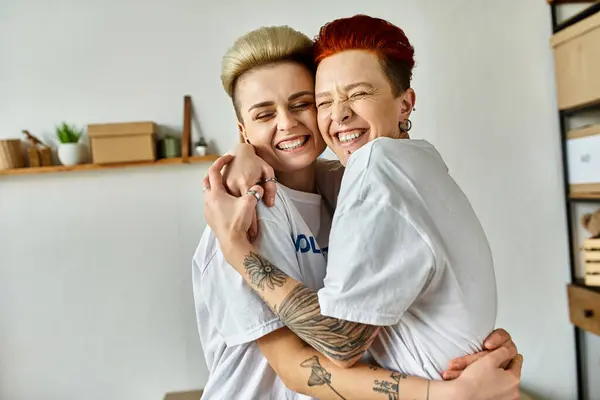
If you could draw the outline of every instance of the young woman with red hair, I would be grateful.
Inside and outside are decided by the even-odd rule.
[[[236,269],[294,335],[273,335],[271,345],[263,343],[261,350],[278,373],[291,369],[277,353],[300,348],[299,337],[338,366],[349,367],[362,358],[373,360],[382,367],[403,373],[393,376],[395,393],[388,388],[393,382],[379,381],[372,390],[397,399],[404,374],[430,379],[440,379],[450,360],[482,350],[484,340],[494,328],[496,313],[496,292],[492,260],[485,234],[467,199],[449,175],[442,159],[433,146],[423,140],[408,140],[409,118],[415,103],[415,94],[410,85],[415,52],[402,30],[386,21],[366,16],[335,20],[323,27],[315,43],[317,68],[315,90],[319,129],[325,141],[346,168],[340,189],[330,235],[326,277],[323,288],[316,292],[288,276],[278,267],[262,256],[247,238],[260,188],[239,199],[227,194],[222,184],[221,169],[232,157],[221,158],[211,168],[205,182],[205,215],[228,263]],[[455,393],[455,398],[517,398],[522,356],[516,356],[505,371],[498,370],[497,383],[502,393],[466,392]],[[331,376],[319,363],[316,356],[306,362],[312,372],[306,386],[331,384]],[[500,365],[509,350],[502,348],[485,357],[485,362]],[[446,398],[441,386],[428,384],[423,398]],[[247,157],[244,169],[265,171],[260,161]],[[296,244],[296,252],[304,251],[303,245]],[[478,373],[468,369],[462,374]]]

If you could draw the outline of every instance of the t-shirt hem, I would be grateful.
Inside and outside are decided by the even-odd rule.
[[[225,340],[228,346],[235,346],[243,344],[252,342],[280,328],[285,326],[279,319],[275,319],[267,322],[256,327],[248,331],[225,337]]]
[[[400,318],[398,315],[388,314],[373,312],[366,312],[363,305],[351,306],[353,305],[339,305],[339,301],[324,299],[319,294],[319,303],[321,311],[321,315],[342,320],[364,324],[379,326],[389,326],[397,324]],[[338,303],[336,304],[329,304],[331,303]]]

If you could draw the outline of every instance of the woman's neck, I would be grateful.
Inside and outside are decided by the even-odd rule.
[[[286,172],[276,171],[276,174],[278,182],[287,187],[294,190],[311,193],[317,193],[316,182],[316,164],[314,161],[312,164],[300,170],[292,172]]]

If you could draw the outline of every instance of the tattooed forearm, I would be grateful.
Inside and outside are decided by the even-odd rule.
[[[293,289],[275,310],[281,321],[285,323],[289,329],[315,349],[333,360],[346,361],[354,360],[366,351],[375,335],[377,327],[369,325],[359,324],[327,317],[321,315],[318,300],[317,293],[299,284]]]
[[[274,289],[275,286],[282,287],[287,278],[287,275],[274,265],[260,255],[252,252],[247,256],[246,256],[243,263],[246,271],[250,278],[253,285],[254,285],[261,290],[265,290],[265,285],[270,289]]]
[[[326,369],[322,367],[317,356],[313,356],[299,364],[303,367],[311,369],[311,374],[307,383],[309,387],[316,386],[327,385],[340,399],[345,400],[343,396],[332,387],[331,382],[331,375]]]
[[[251,251],[243,260],[243,266],[245,270],[245,278],[257,293],[276,314],[286,326],[309,345],[332,360],[349,364],[354,362],[367,350],[375,336],[378,327],[326,317],[321,315],[317,293],[288,277],[285,273],[259,254]]]
[[[399,387],[401,379],[406,379],[407,375],[396,372],[393,372],[390,376],[392,382],[384,380],[375,380],[374,382],[373,391],[378,393],[387,394],[388,396],[388,400],[399,400]]]

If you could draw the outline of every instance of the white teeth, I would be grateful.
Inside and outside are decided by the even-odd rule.
[[[360,136],[365,132],[361,130],[362,131],[357,131],[345,133],[340,133],[338,136],[340,142],[345,143],[343,142],[348,142],[359,137]]]
[[[286,142],[278,145],[279,148],[285,150],[290,150],[295,149],[300,147],[305,143],[306,139],[305,137],[302,137],[295,140]]]

